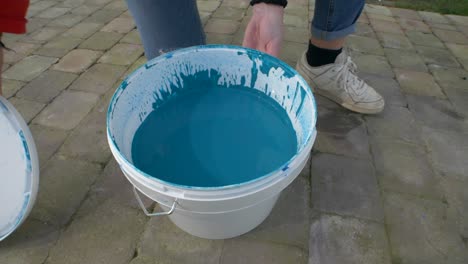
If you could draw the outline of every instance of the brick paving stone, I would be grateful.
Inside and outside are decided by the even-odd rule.
[[[436,23],[432,24],[429,24],[431,28],[436,29],[448,30],[457,31],[457,29],[454,25],[448,24],[441,24]]]
[[[212,12],[216,10],[220,4],[220,2],[218,1],[197,1],[197,4],[198,10],[206,12]]]
[[[66,7],[70,7],[74,8],[79,6],[83,4],[84,4],[85,0],[67,0],[63,1],[60,5]]]
[[[288,63],[291,63],[294,68],[297,61],[307,49],[307,44],[303,43],[290,42],[286,41],[285,40],[282,50],[281,50],[279,58]]]
[[[224,240],[214,240],[202,239],[188,234],[178,228],[167,218],[150,218],[145,230],[142,235],[138,250],[139,256],[151,259],[153,263],[163,262],[170,263],[203,263],[210,264],[219,263]]]
[[[26,42],[37,43],[44,43],[65,31],[65,28],[59,27],[44,27],[25,37],[22,41]]]
[[[352,35],[347,38],[347,42],[346,43],[349,48],[356,51],[366,53],[378,55],[382,55],[385,53],[384,52],[379,42],[375,39],[367,37],[359,36],[354,36]]]
[[[292,6],[287,6],[289,7],[285,9],[285,14],[294,15],[303,17],[307,17],[308,13],[308,11],[304,6],[296,5],[298,6],[290,5]]]
[[[386,106],[395,106],[406,107],[407,103],[405,98],[401,92],[399,85],[393,78],[371,74],[364,74],[362,73],[358,75],[368,84],[372,87],[384,97]]]
[[[460,69],[440,68],[432,68],[431,71],[438,83],[444,90],[447,96],[458,112],[468,117],[468,105],[465,103],[468,99],[468,89],[465,88],[468,87],[468,72],[464,70]]]
[[[2,88],[3,96],[8,99],[9,98],[15,95],[26,83],[19,81],[7,79],[2,79]]]
[[[85,71],[89,67],[101,56],[101,52],[83,49],[75,49],[70,52],[61,59],[53,68],[55,70],[75,73],[79,73]]]
[[[109,90],[112,86],[122,75],[125,71],[126,67],[122,66],[105,64],[95,64],[79,77],[70,87],[70,89],[91,92],[99,94],[103,94]]]
[[[253,230],[243,236],[243,237],[258,241],[269,242],[298,247],[303,250],[307,250],[309,237],[306,231],[309,227],[310,203],[310,172],[309,168],[305,168],[299,177],[295,179],[293,183],[284,190],[281,195],[271,213],[266,220]]]
[[[247,0],[226,0],[222,2],[222,6],[235,7],[233,8],[245,9],[249,7],[249,3],[251,3]]]
[[[202,25],[206,25],[206,24],[208,20],[211,16],[212,13],[208,12],[204,12],[203,11],[199,12],[199,13]]]
[[[454,15],[446,15],[447,18],[453,22],[457,24],[463,25],[464,26],[468,26],[468,17],[464,16]]]
[[[310,234],[309,263],[313,264],[320,263],[328,264],[337,263],[364,264],[378,263],[385,264],[390,264],[390,254],[386,236],[384,226],[376,223],[351,218],[329,215],[322,215],[312,221]]]
[[[468,36],[468,27],[459,25],[457,25],[456,30],[460,31],[461,32],[467,36]]]
[[[384,111],[380,115],[366,116],[366,122],[370,137],[376,139],[397,140],[420,145],[423,144],[421,137],[421,127],[412,114],[407,108],[393,106],[391,107],[386,107]]]
[[[45,104],[33,101],[21,99],[19,98],[13,97],[9,99],[9,100],[16,109],[21,115],[26,123],[29,123],[45,106]]]
[[[415,31],[410,31],[406,33],[411,42],[416,45],[427,46],[439,48],[444,49],[445,47],[443,43],[435,36],[433,34]]]
[[[206,34],[206,42],[209,44],[231,44],[233,39],[233,36],[231,35],[221,34],[213,33],[210,33]]]
[[[54,245],[60,233],[55,227],[42,223],[39,221],[29,218],[11,235],[6,240],[2,241],[2,247],[0,247],[0,263],[17,264],[31,263],[32,264],[40,264],[44,262],[47,257],[49,249]]]
[[[457,61],[450,52],[444,49],[440,49],[431,47],[419,46],[414,47],[421,56],[426,63],[427,64],[431,64],[450,67],[459,67],[459,63]]]
[[[417,20],[413,20],[409,19],[399,18],[398,21],[403,29],[407,31],[416,31],[430,33],[431,31],[429,27],[424,22]]]
[[[4,50],[4,55],[3,62],[6,63],[13,64],[19,61],[24,58],[30,54],[36,49],[37,49],[38,45],[31,43],[16,42],[12,44],[7,46],[12,49],[10,50]]]
[[[104,7],[103,9],[107,9],[116,10],[122,11],[122,12],[127,10],[128,8],[125,2],[120,0],[116,0],[116,1],[111,2]]]
[[[101,63],[113,64],[118,65],[130,65],[140,57],[143,53],[143,49],[141,45],[129,44],[123,44],[119,43],[114,46],[101,57],[99,61]]]
[[[353,34],[365,37],[370,37],[374,39],[376,39],[376,34],[375,34],[373,29],[369,24],[361,23],[356,23],[356,32]]]
[[[307,253],[295,247],[289,247],[284,245],[272,243],[256,241],[240,238],[235,239],[227,240],[224,243],[220,264],[247,263],[269,263],[273,264],[288,263],[296,263],[298,264],[307,263]]]
[[[427,158],[424,147],[403,142],[396,139],[391,139],[376,137],[371,140],[372,152],[373,152],[375,165],[381,188],[392,191],[405,193],[419,196],[437,199],[442,199],[443,195],[438,182],[438,178],[434,173]]]
[[[241,9],[229,7],[220,7],[213,13],[212,17],[215,18],[225,19],[229,20],[240,21],[244,16],[245,11]]]
[[[106,24],[110,22],[115,18],[119,16],[122,12],[118,10],[101,9],[95,12],[90,16],[82,21],[85,23],[93,23]]]
[[[89,112],[96,103],[99,96],[93,93],[88,93],[76,91],[65,91],[61,94],[39,114],[33,122],[45,126],[67,130],[74,129]]]
[[[449,49],[455,56],[456,57],[462,60],[468,60],[468,45],[450,44],[446,44]]]
[[[302,17],[294,15],[290,15],[286,14],[284,16],[284,25],[289,26],[303,28],[307,29],[309,25],[307,21]]]
[[[388,8],[390,9],[393,16],[403,18],[415,20],[421,20],[421,16],[419,15],[417,11],[412,10],[408,9],[396,8]]]
[[[385,53],[388,60],[393,67],[403,69],[423,72],[427,72],[428,70],[424,62],[420,56],[416,53],[397,49],[390,49],[386,48]]]
[[[73,49],[77,47],[83,40],[79,38],[71,37],[66,37],[58,36],[58,37],[48,42],[43,46],[39,49],[33,52],[34,54],[52,57],[55,57],[60,58],[64,56]]]
[[[42,168],[46,163],[59,148],[62,144],[67,136],[67,132],[63,130],[46,127],[38,125],[33,124],[29,126],[35,142],[38,154],[39,160],[39,164]]]
[[[446,98],[439,86],[435,81],[431,74],[425,72],[421,72],[399,69],[395,69],[396,77],[402,89],[405,93],[410,94],[425,96],[432,96],[440,98]]]
[[[379,38],[381,42],[383,47],[390,48],[401,49],[408,50],[412,50],[413,46],[407,37],[403,35],[398,34],[388,33],[377,32],[378,38]]]
[[[357,22],[361,23],[365,23],[368,24],[369,22],[369,20],[366,13],[364,12],[363,11],[359,17]],[[312,13],[313,15],[313,12],[309,12]]]
[[[139,236],[144,229],[146,219],[142,213],[113,201],[106,201],[92,211],[85,215],[74,219],[70,225],[61,235],[56,245],[50,251],[46,264],[57,264],[66,263],[70,264],[93,263],[103,263],[126,264],[133,258],[135,246],[138,242]],[[111,219],[103,224],[104,219]]]
[[[364,7],[364,11],[368,14],[377,14],[381,15],[392,16],[392,14],[389,8],[383,6],[377,5],[369,5],[369,4]]]
[[[25,58],[20,61],[11,67],[3,73],[3,78],[12,79],[21,81],[25,81],[27,82],[32,80],[38,76],[58,60],[57,58],[45,57],[43,56],[33,55]]]
[[[52,19],[59,17],[59,16],[63,15],[69,11],[70,11],[70,8],[51,7],[52,8],[48,8],[44,11],[40,13],[37,17],[41,18]]]
[[[436,130],[428,128],[423,128],[423,136],[428,146],[429,151],[429,155],[434,166],[434,168],[442,174],[444,178],[456,180],[467,181],[468,179],[468,165],[466,161],[466,158],[468,154],[468,141],[466,133],[466,130],[461,133],[450,131],[446,131]]]
[[[114,19],[101,29],[101,31],[108,32],[113,32],[123,34],[125,34],[129,32],[133,29],[135,28],[135,24],[133,20],[134,19],[118,17]]]
[[[423,18],[423,20],[429,23],[433,24],[437,23],[438,24],[449,24],[450,22],[442,15],[438,13],[423,11],[419,11],[419,15]]]
[[[49,1],[45,0],[47,1],[40,1],[35,3],[31,3],[28,9],[29,12],[29,9],[35,9],[37,11],[42,11],[55,5],[56,3],[56,1]]]
[[[209,19],[205,27],[205,31],[208,33],[230,34],[234,34],[238,28],[240,23],[233,21],[221,19]]]
[[[138,30],[135,29],[126,34],[119,42],[122,43],[134,44],[138,44],[141,45],[142,43]]]
[[[50,23],[51,19],[42,18],[34,17],[36,18],[28,19],[28,22],[26,26],[27,28],[27,32],[33,32],[41,28],[47,24]],[[21,35],[17,35],[18,37],[22,37]]]
[[[466,263],[468,260],[468,254],[459,235],[456,231],[456,228],[447,217],[447,209],[444,203],[437,201],[419,199],[415,197],[398,194],[387,193],[385,196],[385,209],[386,219],[392,251],[392,259],[394,263]]]
[[[121,77],[122,77],[122,79],[126,77],[133,72],[138,68],[146,63],[147,61],[146,57],[142,56],[136,60],[128,69]]]
[[[41,180],[39,184],[39,190],[35,206],[30,214],[32,218],[56,225],[62,226],[67,223],[78,208],[95,179],[101,171],[101,166],[83,161],[73,160],[69,160],[54,158],[47,163],[41,172]]]
[[[317,130],[319,131],[317,140],[314,146],[315,150],[322,152],[330,153],[364,159],[369,158],[369,146],[365,126],[360,118],[353,114],[337,111],[324,105],[322,99],[318,100],[319,110],[319,114],[317,126]],[[342,122],[337,122],[337,120],[344,121]],[[335,108],[338,105],[334,104]]]
[[[80,44],[82,45],[78,46],[82,49],[86,49],[95,50],[105,51],[109,49],[115,45],[122,37],[123,35],[118,33],[112,32],[104,32],[100,31],[95,33],[89,38]]]
[[[385,15],[378,14],[374,14],[371,13],[367,14],[368,19],[372,22],[373,20],[377,20],[389,22],[392,22],[396,23],[397,21],[394,17]]]
[[[371,20],[371,24],[375,31],[381,32],[385,32],[390,33],[399,34],[403,35],[404,34],[399,24],[393,22],[382,20]]]
[[[81,23],[77,24],[65,32],[64,32],[62,36],[67,37],[72,37],[85,39],[89,37],[101,28],[103,27],[103,24],[96,23],[80,22]]]
[[[71,12],[72,14],[79,15],[88,16],[101,8],[101,6],[84,4],[78,7],[74,8]]]
[[[309,30],[308,30],[304,28],[293,27],[285,26],[284,29],[284,40],[292,42],[303,43],[308,43],[310,37],[308,36],[310,35]]]
[[[77,24],[82,21],[85,17],[84,15],[77,15],[69,13],[70,14],[66,14],[55,19],[47,25],[49,26],[60,27],[67,27],[69,28]]]
[[[349,216],[381,222],[383,222],[383,211],[376,177],[370,160],[361,160],[328,154],[319,154],[312,157],[312,166],[311,170],[312,180],[312,199],[315,209],[322,212],[331,213],[345,216]]]
[[[468,222],[465,220],[468,219],[468,206],[467,208],[468,200],[468,192],[466,192],[466,188],[468,188],[468,181],[459,181],[448,179],[443,179],[442,183],[447,199],[448,205],[449,215],[454,221],[458,227],[459,233],[464,239],[468,238]]]
[[[36,101],[44,104],[48,104],[54,98],[62,91],[66,89],[78,76],[75,74],[57,71],[52,70],[48,70],[35,79],[29,83],[22,89],[18,92],[16,96],[24,99]]]
[[[100,6],[104,6],[113,0],[86,0],[85,3],[86,4],[96,5]]]
[[[433,31],[435,35],[445,42],[459,44],[468,44],[468,37],[461,33],[456,31],[446,30],[434,29]]]
[[[386,77],[393,77],[394,74],[390,66],[385,57],[381,56],[366,54],[357,54],[353,55],[353,59],[357,65],[360,72],[366,73],[373,74]]]
[[[436,129],[456,131],[462,132],[468,130],[468,125],[464,117],[455,111],[449,101],[435,98],[431,97],[421,96],[407,96],[409,107],[412,112],[417,120],[421,122],[425,125]]]

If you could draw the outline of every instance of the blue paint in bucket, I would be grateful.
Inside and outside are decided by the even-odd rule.
[[[156,58],[150,61],[126,78],[114,95],[109,106],[107,123],[109,143],[116,159],[122,161],[121,165],[137,174],[165,185],[194,190],[221,189],[236,188],[257,182],[262,182],[273,175],[281,174],[288,175],[297,165],[295,161],[299,155],[302,158],[306,149],[310,149],[311,143],[315,137],[316,108],[313,97],[305,81],[291,68],[283,62],[277,59],[260,52],[240,47],[220,45],[207,45],[178,50],[167,55]],[[190,78],[186,76],[193,76],[201,73],[208,75],[206,87],[217,87],[217,89],[249,89],[253,92],[261,93],[263,97],[268,97],[283,109],[289,119],[294,130],[296,143],[296,150],[292,157],[264,175],[245,181],[240,181],[236,184],[208,187],[173,182],[161,175],[152,175],[138,168],[132,154],[133,139],[144,121],[150,116],[154,109],[175,98],[189,87],[197,87],[189,84]],[[178,165],[183,166],[182,162]]]
[[[216,187],[237,184],[253,180],[279,168],[296,154],[297,148],[296,134],[285,110],[274,100],[257,90],[240,86],[223,87],[216,84],[219,75],[213,72],[209,75],[205,70],[194,75],[181,78],[185,89],[180,89],[163,101],[154,102],[154,111],[148,115],[136,132],[132,143],[132,158],[135,166],[151,176],[180,185],[203,187]]]

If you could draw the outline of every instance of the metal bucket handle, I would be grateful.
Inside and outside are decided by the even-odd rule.
[[[155,216],[164,216],[171,215],[175,210],[177,202],[177,199],[175,199],[169,211],[165,212],[163,212],[149,213],[143,203],[137,190],[135,186],[133,186],[133,190],[138,203],[144,212],[146,216],[152,217]]]

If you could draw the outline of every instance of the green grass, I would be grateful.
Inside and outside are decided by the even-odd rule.
[[[397,7],[418,10],[430,11],[439,13],[448,14],[452,14],[463,15],[468,16],[468,0],[387,0],[382,2],[387,2]],[[373,0],[367,1],[375,3],[378,1]]]

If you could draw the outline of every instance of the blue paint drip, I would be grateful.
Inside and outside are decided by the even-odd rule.
[[[174,85],[171,95],[163,94],[153,105],[154,109],[136,131],[132,144],[132,156],[135,166],[147,174],[165,181],[180,185],[200,187],[218,187],[242,183],[258,178],[278,169],[297,152],[296,134],[286,112],[276,101],[257,90],[240,86],[220,87],[216,84],[221,76],[214,70],[199,72],[194,76],[182,76],[184,88]]]

